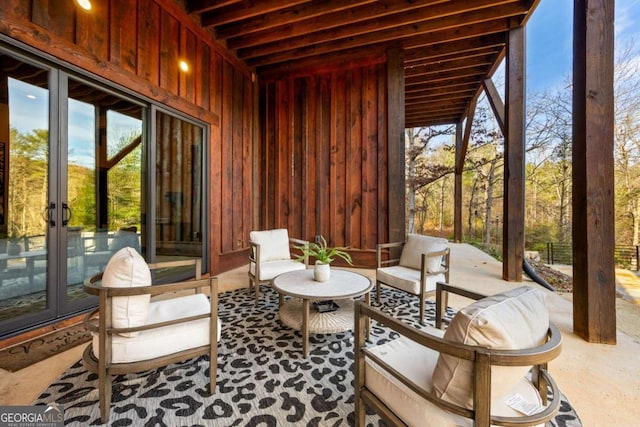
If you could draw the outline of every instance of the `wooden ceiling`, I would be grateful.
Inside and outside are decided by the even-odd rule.
[[[471,101],[481,90],[483,80],[491,75],[502,59],[508,30],[523,24],[540,0],[185,0],[187,10],[227,48],[262,78],[303,70],[327,68],[327,64],[345,65],[384,59],[388,49],[400,49],[404,55],[405,81],[405,127],[413,127],[452,123],[462,120]]]

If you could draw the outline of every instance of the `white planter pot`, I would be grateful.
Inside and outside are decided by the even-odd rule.
[[[330,264],[324,264],[317,262],[316,263],[314,269],[314,280],[320,282],[324,282],[329,280],[330,276]]]

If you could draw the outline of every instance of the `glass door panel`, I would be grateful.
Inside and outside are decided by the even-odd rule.
[[[155,172],[155,216],[156,220],[155,239],[155,254],[158,261],[181,259],[196,257],[201,258],[203,253],[203,222],[202,218],[203,206],[203,127],[175,116],[157,110],[156,115]]]
[[[24,62],[12,56],[0,52],[0,332],[12,328],[4,326],[13,324],[21,317],[32,317],[51,307],[47,290],[48,263],[47,258],[48,226],[46,218],[49,212],[47,208],[49,179],[49,71]]]
[[[111,256],[122,247],[129,246],[142,253],[141,236],[141,188],[144,107],[85,83],[69,79],[68,88],[68,128],[66,189],[67,199],[65,216],[68,220],[67,229],[67,302],[83,297],[82,284],[85,279],[103,270]]]

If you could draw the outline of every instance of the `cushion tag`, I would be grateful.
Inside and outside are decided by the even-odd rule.
[[[543,409],[539,404],[535,403],[528,403],[520,394],[516,393],[507,398],[505,402],[508,406],[521,413],[528,416],[533,415],[539,412]]]

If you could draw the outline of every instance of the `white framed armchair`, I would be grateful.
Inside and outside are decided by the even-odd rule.
[[[292,258],[291,249],[295,246],[305,246],[310,243],[304,240],[288,237],[288,229],[274,229],[263,231],[251,231],[249,244],[250,246],[249,265],[248,277],[249,275],[249,289],[255,288],[255,303],[258,304],[261,284],[269,284],[273,278],[280,274],[291,271],[300,270],[305,270],[308,266],[308,257],[303,255],[303,263]]]
[[[104,424],[109,418],[112,388],[112,376],[140,372],[203,355],[209,355],[209,393],[214,393],[216,386],[217,358],[217,344],[221,331],[218,315],[218,287],[217,278],[200,279],[200,259],[165,262],[147,265],[143,258],[132,248],[126,247],[117,251],[109,261],[104,271],[86,280],[84,287],[85,291],[98,296],[99,306],[84,318],[84,326],[92,333],[93,337],[83,354],[83,361],[91,371],[97,373],[101,420]],[[178,283],[152,285],[150,269],[176,267],[192,265],[196,268],[196,279]],[[209,297],[202,291],[208,289]]]
[[[406,241],[378,244],[376,248],[376,259],[377,263],[376,276],[376,301],[380,305],[381,289],[382,284],[401,290],[410,294],[418,296],[420,304],[420,323],[424,325],[424,315],[426,298],[435,295],[436,283],[440,281],[449,282],[450,251],[446,239],[414,234],[409,234]]]
[[[559,330],[550,322],[542,291],[528,287],[522,287],[482,299],[460,310],[455,316],[446,332],[433,328],[419,330],[396,319],[373,307],[357,302],[355,308],[355,423],[356,427],[365,425],[365,405],[369,406],[391,426],[450,427],[467,426],[486,427],[493,425],[528,426],[541,425],[555,416],[560,406],[561,393],[548,371],[548,363],[561,353],[561,336]],[[366,325],[371,319],[399,333],[399,338],[377,345],[366,345]]]

